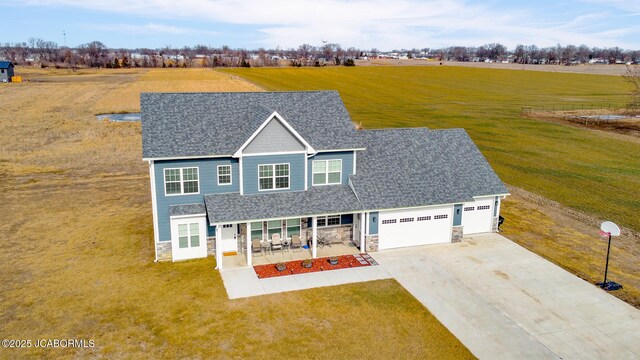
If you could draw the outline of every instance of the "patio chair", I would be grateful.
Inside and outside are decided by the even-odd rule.
[[[262,244],[261,244],[259,239],[255,238],[257,239],[252,239],[251,248],[251,249],[255,256],[256,253],[260,253],[263,255],[264,255],[263,250]]]
[[[267,240],[260,241],[259,239],[259,243],[261,244],[262,251],[267,253],[272,249],[271,242],[270,242]]]
[[[272,234],[271,245],[271,249],[274,250],[283,250],[283,247],[279,232],[274,234]]]
[[[291,247],[292,251],[294,251],[296,247],[301,251],[302,251],[302,242],[299,235],[292,235],[291,240]]]

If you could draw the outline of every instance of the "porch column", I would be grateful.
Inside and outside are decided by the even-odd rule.
[[[252,267],[252,256],[253,258],[252,251],[251,228],[251,223],[247,221],[246,229],[247,227],[246,235],[247,263],[248,267]]]
[[[317,217],[313,216],[315,217],[312,217],[312,258],[317,258]]]
[[[366,224],[365,220],[366,218],[366,214],[367,213],[364,212],[360,213],[360,230],[360,249],[361,253],[365,253],[366,251],[366,235],[365,228]]]
[[[222,224],[216,224],[216,236],[215,241],[216,247],[215,251],[216,255],[216,260],[217,264],[216,269],[221,270],[222,270],[223,266],[223,257],[221,243]]]

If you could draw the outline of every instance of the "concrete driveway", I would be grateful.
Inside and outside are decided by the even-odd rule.
[[[480,359],[539,359],[543,358],[582,359],[640,359],[640,311],[497,234],[488,234],[474,237],[465,236],[464,242],[384,251],[370,255],[422,303],[457,337]]]

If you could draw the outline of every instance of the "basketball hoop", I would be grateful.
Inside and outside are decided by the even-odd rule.
[[[610,233],[602,230],[600,230],[599,233],[600,237],[605,240],[608,240],[610,235]]]

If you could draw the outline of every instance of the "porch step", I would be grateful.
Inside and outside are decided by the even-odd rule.
[[[360,264],[365,265],[378,265],[378,263],[369,255],[365,253],[361,254],[358,254],[354,255],[354,258],[360,262]]]

